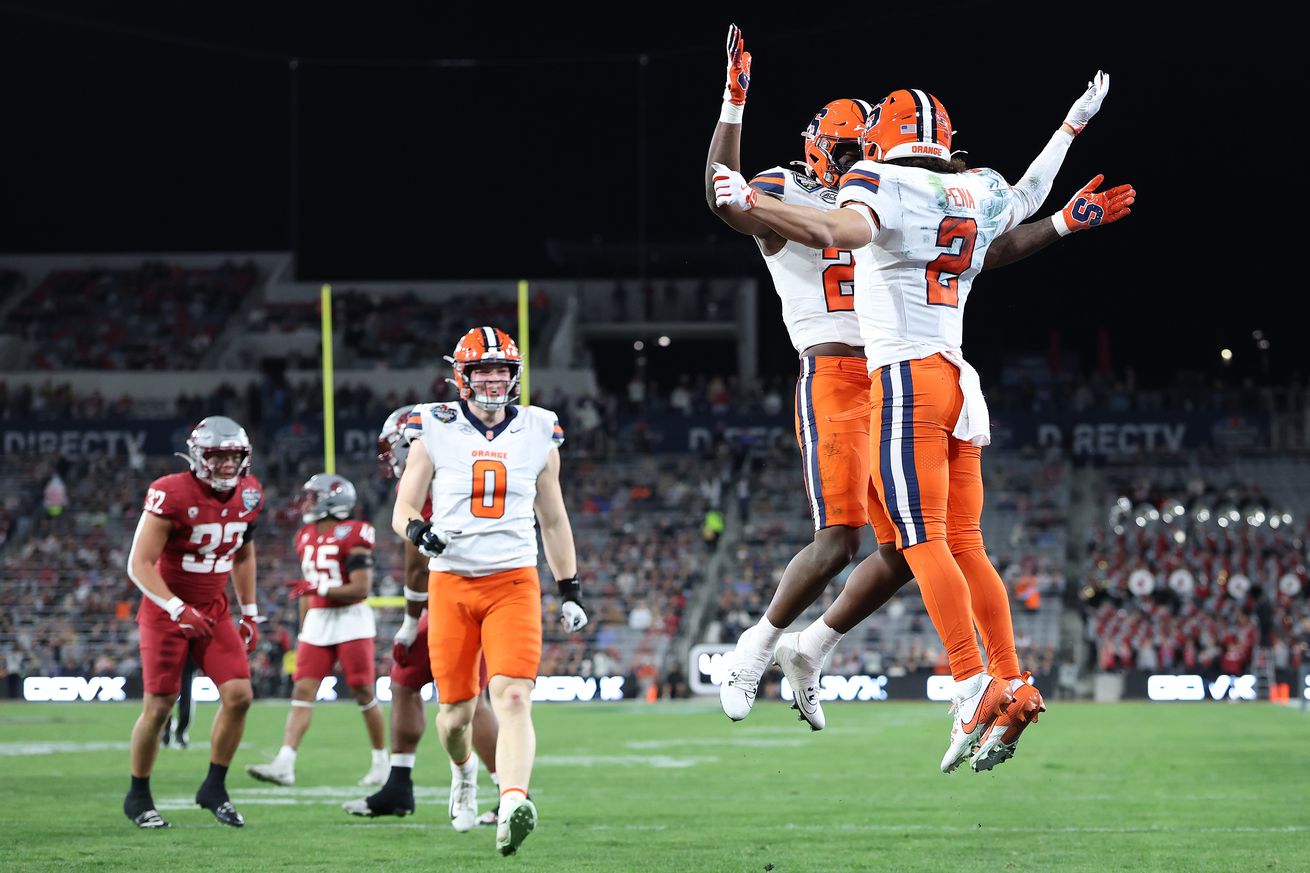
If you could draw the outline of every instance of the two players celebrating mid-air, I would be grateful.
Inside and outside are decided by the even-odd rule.
[[[738,173],[741,124],[752,64],[739,29],[729,28],[727,84],[705,171],[707,200],[723,222],[755,238],[781,298],[784,321],[802,362],[796,397],[796,426],[815,537],[788,565],[764,617],[741,635],[721,691],[722,708],[733,721],[747,717],[764,670],[774,660],[790,682],[799,714],[816,731],[826,724],[819,698],[819,668],[840,639],[915,576],[930,617],[946,649],[955,685],[951,739],[940,768],[948,773],[968,758],[975,770],[989,769],[1013,756],[1020,734],[1045,706],[1017,660],[1006,588],[986,554],[980,527],[982,505],[981,448],[990,443],[990,421],[977,374],[961,354],[964,305],[977,272],[1014,262],[1075,231],[1113,222],[1128,214],[1136,193],[1126,185],[1098,193],[1099,175],[1048,220],[1021,225],[1044,201],[1071,142],[1098,110],[1109,89],[1109,76],[1099,72],[1019,182],[1012,186],[992,169],[969,170],[951,146],[954,131],[942,101],[922,90],[897,89],[876,105],[844,98],[823,106],[804,132],[804,171],[775,167],[747,181]],[[799,633],[783,633],[855,556],[864,524],[873,526],[880,548],[854,568],[843,591],[824,616]],[[975,640],[975,623],[984,640],[987,668]]]

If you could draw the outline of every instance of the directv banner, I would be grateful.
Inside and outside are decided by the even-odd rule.
[[[993,445],[1005,448],[1059,448],[1075,460],[1112,461],[1148,454],[1166,453],[1198,448],[1210,448],[1232,451],[1267,447],[1269,443],[1269,422],[1266,413],[1255,412],[1229,415],[1198,413],[1162,413],[1158,417],[1140,414],[1111,414],[1039,416],[1020,414],[997,413],[993,415]]]

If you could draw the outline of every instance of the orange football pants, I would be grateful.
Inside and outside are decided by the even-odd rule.
[[[816,531],[834,525],[861,527],[870,521],[870,507],[876,505],[878,499],[870,478],[869,417],[842,414],[867,405],[870,381],[864,358],[837,356],[802,357],[796,391],[795,424],[807,496]],[[878,534],[890,533],[890,524]]]
[[[940,355],[883,366],[872,374],[870,390],[871,407],[870,450],[874,482],[881,506],[894,526],[895,540],[917,578],[926,609],[946,649],[953,677],[959,680],[984,670],[973,623],[977,620],[991,663],[992,674],[1008,679],[1018,676],[1007,590],[985,552],[980,525],[983,494],[979,448],[952,436],[963,402],[958,369]]]
[[[480,669],[484,657],[488,674],[536,680],[542,649],[541,599],[539,578],[535,567],[525,567],[474,578],[432,570],[429,575],[429,616],[428,643],[432,672],[440,702],[454,703],[475,698],[481,690]]]

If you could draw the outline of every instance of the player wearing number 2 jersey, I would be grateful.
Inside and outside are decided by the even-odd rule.
[[[247,772],[257,779],[289,786],[295,783],[294,768],[300,742],[308,729],[320,684],[339,661],[351,695],[361,710],[372,749],[371,767],[359,784],[381,785],[388,770],[384,741],[384,722],[375,693],[374,639],[376,635],[373,610],[365,601],[371,592],[375,531],[370,523],[350,518],[356,503],[356,489],[350,481],[339,475],[319,472],[304,484],[299,506],[304,524],[294,537],[295,553],[300,563],[300,579],[291,581],[290,597],[299,599],[302,619],[298,642],[291,707],[286,722],[283,744],[272,763],[248,765]]]
[[[222,704],[212,726],[209,773],[196,796],[197,804],[211,811],[222,824],[239,827],[245,823],[229,801],[225,786],[225,775],[241,738],[252,694],[247,658],[258,641],[254,543],[251,536],[264,502],[261,484],[250,474],[251,446],[244,429],[229,417],[210,416],[195,426],[186,443],[191,471],[165,476],[151,483],[129,553],[127,573],[144,595],[138,614],[144,694],[143,710],[131,734],[132,785],[124,802],[124,812],[140,828],[169,827],[155,809],[149,785],[161,731],[179,691],[182,672],[188,653],[217,687]],[[233,624],[226,589],[231,575],[241,607],[240,628]]]
[[[963,310],[972,282],[994,242],[1033,213],[1044,200],[1071,141],[1098,109],[1108,89],[1108,78],[1099,73],[1019,183],[1011,186],[992,170],[967,171],[951,152],[952,126],[942,101],[918,89],[895,90],[875,108],[861,137],[866,157],[842,179],[838,203],[845,208],[824,212],[773,203],[751,191],[738,174],[725,172],[716,180],[717,204],[741,207],[783,236],[815,247],[848,246],[856,250],[856,312],[870,365],[874,475],[881,511],[894,527],[895,542],[918,578],[926,608],[944,644],[956,682],[951,740],[940,767],[947,773],[972,754],[975,769],[987,769],[1011,755],[1019,733],[1042,709],[1042,698],[1021,673],[1015,653],[1006,590],[986,556],[977,517],[983,504],[979,449],[990,441],[988,416],[976,373],[963,359],[961,346]],[[1038,222],[1037,247],[1068,231],[1117,220],[1134,200],[1129,186],[1095,195],[1099,177],[1049,222]],[[987,672],[975,640],[975,619],[988,651]],[[821,661],[822,647],[810,652]]]
[[[707,203],[724,222],[740,232],[754,236],[780,297],[783,318],[801,363],[795,398],[795,422],[807,498],[815,529],[814,539],[789,562],[765,615],[738,640],[732,664],[719,690],[723,709],[732,720],[744,719],[752,707],[759,679],[772,657],[781,666],[793,689],[796,709],[813,730],[823,729],[826,720],[818,700],[818,664],[796,655],[797,635],[783,633],[857,554],[864,525],[872,522],[880,548],[853,569],[846,587],[865,593],[876,609],[912,577],[907,564],[895,548],[893,527],[877,509],[879,500],[871,479],[869,417],[844,414],[868,402],[870,383],[853,292],[860,258],[841,246],[818,247],[788,238],[751,213],[716,203],[716,177],[739,168],[740,129],[751,65],[740,31],[733,25],[728,34],[728,79],[723,109],[711,143],[705,174]],[[863,100],[839,99],[824,106],[803,132],[804,170],[792,170],[777,166],[756,175],[749,184],[754,197],[827,213],[837,208],[839,184],[861,155],[860,141],[873,108]],[[988,268],[1008,263],[1041,246],[1016,246],[988,261]]]
[[[534,521],[539,522],[547,560],[562,595],[561,621],[570,632],[584,627],[573,539],[559,484],[559,451],[564,435],[552,411],[513,404],[522,359],[512,338],[494,327],[480,327],[465,333],[450,359],[460,402],[419,405],[409,417],[410,449],[393,512],[392,526],[429,558],[429,654],[440,703],[436,726],[452,764],[451,821],[457,831],[471,830],[476,820],[476,766],[469,735],[479,691],[479,663],[485,655],[492,703],[498,719],[497,755],[501,794],[495,845],[502,854],[513,854],[536,825],[536,809],[526,795],[536,746],[529,705],[541,655],[542,622]],[[422,507],[430,491],[432,506],[430,521],[423,518]]]

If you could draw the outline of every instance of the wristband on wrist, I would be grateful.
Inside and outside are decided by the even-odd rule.
[[[740,105],[734,104],[725,99],[722,104],[719,120],[721,123],[738,124],[742,123],[742,117],[744,109],[744,104]]]
[[[557,586],[559,593],[564,601],[572,601],[576,603],[580,601],[580,584],[576,575],[570,578],[557,580]]]
[[[416,591],[404,586],[403,591],[404,599],[413,602],[427,602],[429,599],[429,592],[425,591]]]
[[[185,603],[178,596],[174,596],[160,606],[167,612],[172,620],[176,621],[179,616],[185,607]]]
[[[1052,215],[1050,220],[1059,236],[1063,237],[1069,235],[1072,231],[1064,221],[1062,212],[1057,212]]]
[[[257,617],[259,614],[259,607],[257,602],[252,603],[245,603],[241,604],[241,612],[244,617]]]
[[[418,625],[418,619],[410,615],[406,614],[403,618],[400,630],[402,632],[416,629]]]

